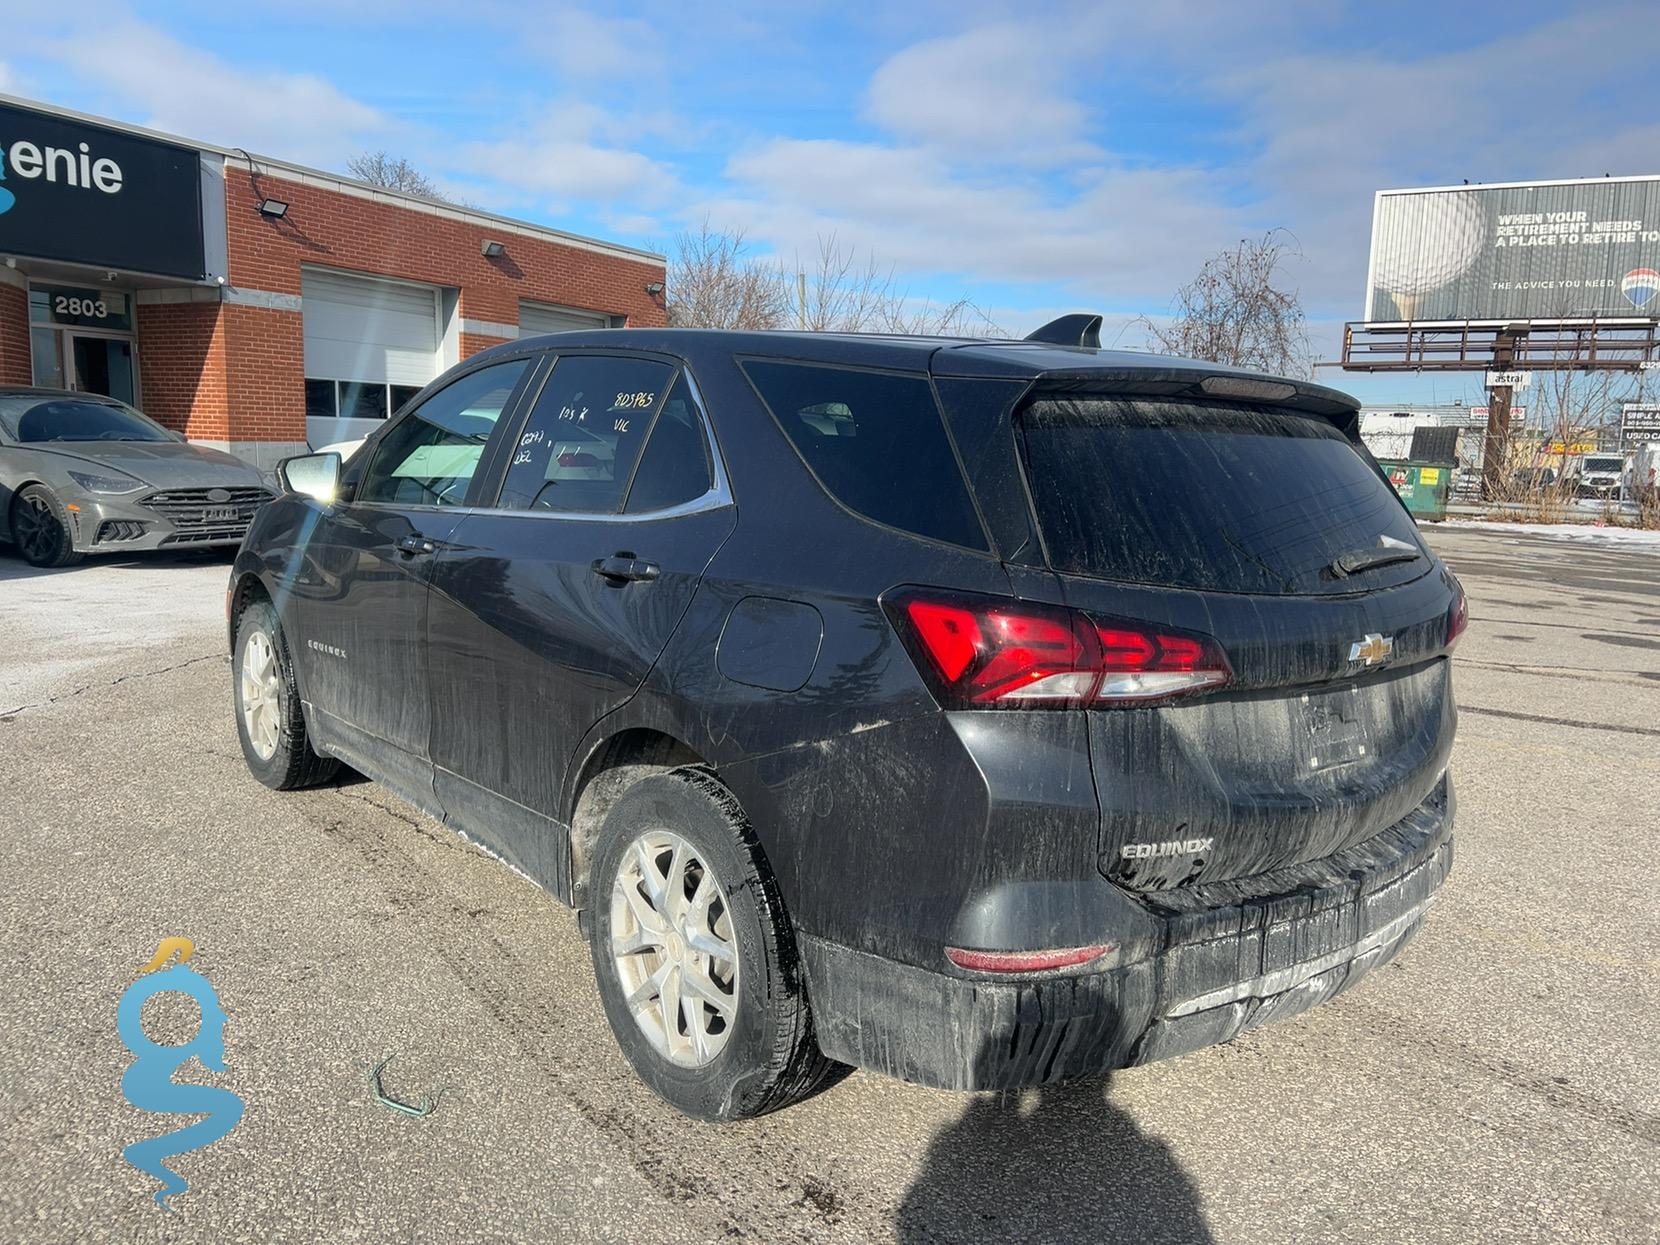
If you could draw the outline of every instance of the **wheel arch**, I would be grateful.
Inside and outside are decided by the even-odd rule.
[[[274,601],[269,589],[256,571],[245,571],[235,575],[228,590],[227,617],[230,644],[234,647],[236,631],[242,615],[248,607],[258,600]]]
[[[12,537],[11,513],[19,495],[29,487],[38,486],[56,492],[51,484],[42,476],[32,475],[2,486],[4,490],[3,505],[0,505],[0,537],[10,541]]]
[[[705,758],[691,745],[669,733],[650,727],[633,726],[620,729],[593,741],[570,783],[567,804],[571,866],[570,878],[572,905],[580,910],[587,907],[589,876],[595,843],[605,819],[625,791],[644,776],[690,765],[714,771]]]

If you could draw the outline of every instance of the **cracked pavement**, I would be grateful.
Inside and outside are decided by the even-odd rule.
[[[0,987],[8,1001],[0,1034],[0,1239],[24,1241],[1219,1241],[1660,1241],[1660,903],[1660,749],[1660,558],[1650,551],[1564,544],[1499,532],[1429,529],[1471,593],[1473,623],[1455,658],[1462,715],[1454,764],[1461,805],[1455,871],[1419,939],[1351,995],[1225,1046],[1085,1084],[1019,1095],[963,1097],[858,1073],[799,1108],[748,1124],[716,1128],[676,1117],[635,1082],[606,1030],[574,919],[520,878],[373,784],[357,782],[278,796],[246,776],[231,720],[222,605],[228,558],[166,557],[35,573],[0,551]],[[120,1148],[183,1123],[128,1108],[118,1086],[130,1057],[115,1034],[115,1002],[163,936],[188,934],[228,1014],[226,1072],[191,1076],[240,1093],[247,1113],[229,1137],[175,1161],[191,1187],[163,1214]],[[370,1103],[368,1070],[392,1053],[385,1088],[407,1102],[450,1084],[432,1116],[414,1120]],[[195,1018],[157,1002],[152,1032],[188,1037]]]

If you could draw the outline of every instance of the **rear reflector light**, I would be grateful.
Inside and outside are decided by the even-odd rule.
[[[1114,948],[1103,944],[1083,947],[1037,951],[1009,952],[978,951],[949,947],[945,948],[946,957],[959,968],[969,971],[995,973],[1029,973],[1083,965],[1099,959]]]
[[[1467,628],[1468,624],[1468,606],[1467,597],[1462,588],[1458,586],[1455,599],[1448,613],[1448,621],[1446,647],[1449,652]]]
[[[1064,607],[975,595],[905,590],[884,599],[884,607],[940,704],[952,708],[1076,707],[1145,704],[1224,685],[1233,675],[1219,644],[1207,637],[1124,620],[1095,619]]]

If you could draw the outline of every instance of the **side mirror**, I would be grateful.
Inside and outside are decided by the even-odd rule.
[[[284,459],[277,467],[278,480],[286,491],[312,497],[326,503],[332,503],[337,497],[343,460],[338,452],[328,452]]]

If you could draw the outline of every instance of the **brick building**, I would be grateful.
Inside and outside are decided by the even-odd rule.
[[[246,152],[191,143],[21,100],[0,100],[0,383],[60,386],[112,394],[194,440],[229,449],[263,467],[304,448],[363,435],[446,368],[482,348],[523,335],[577,328],[664,324],[662,256],[449,204],[437,203]]]

